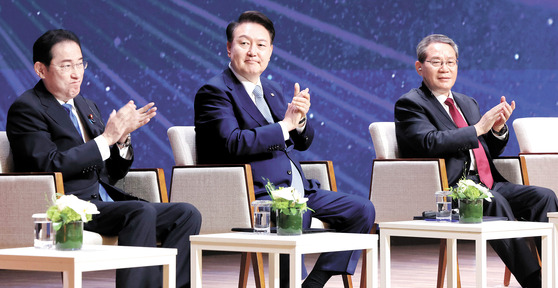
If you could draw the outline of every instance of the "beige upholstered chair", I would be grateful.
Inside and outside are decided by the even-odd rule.
[[[5,248],[33,246],[33,222],[31,216],[36,213],[42,213],[46,212],[48,205],[47,199],[50,199],[56,193],[63,192],[62,173],[13,173],[13,162],[10,148],[5,131],[0,131],[0,218],[3,220],[0,226],[0,248]]]
[[[527,177],[529,185],[535,185],[549,188],[558,194],[558,182],[555,171],[558,171],[558,132],[555,131],[558,124],[558,117],[532,117],[530,118],[519,118],[513,121],[513,125],[520,149],[520,159]]]
[[[2,219],[6,219],[6,223],[0,227],[0,248],[29,246],[33,246],[33,231],[31,215],[37,213],[44,213],[48,207],[47,199],[50,200],[55,193],[64,194],[62,174],[58,172],[48,173],[13,173],[13,161],[8,139],[5,131],[0,131],[0,214]],[[132,169],[125,178],[115,185],[137,196],[152,202],[168,202],[167,193],[163,170],[157,167],[156,169]],[[94,244],[117,245],[117,237],[102,236],[94,232],[84,231],[84,244]]]
[[[173,167],[170,192],[170,202],[179,202],[183,201],[191,203],[199,209],[203,216],[202,227],[200,233],[209,233],[230,232],[233,227],[252,227],[252,208],[250,204],[255,199],[250,165],[246,164],[232,165],[197,165],[195,131],[193,126],[173,126],[167,132],[177,166]],[[312,161],[301,163],[304,172],[307,177],[320,181],[322,189],[337,190],[332,161]],[[265,287],[261,253],[242,253],[239,281],[239,287],[246,287],[250,261],[252,261],[255,279],[257,287]],[[343,279],[346,287],[352,287],[351,277],[347,276]],[[322,223],[314,218],[312,227],[323,227]]]
[[[418,159],[400,158],[396,138],[394,122],[375,122],[370,124],[369,129],[376,155],[373,162],[370,192],[370,198],[376,208],[376,222],[409,220],[427,210],[435,210],[435,205],[433,196],[434,192],[447,189],[448,185],[444,159]],[[519,184],[523,183],[523,176],[518,158],[496,158],[494,162],[499,172],[510,181]],[[439,265],[437,287],[443,287],[446,262],[445,252],[446,242],[442,239],[440,247]]]

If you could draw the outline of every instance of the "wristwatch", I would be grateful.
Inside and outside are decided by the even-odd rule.
[[[493,133],[497,136],[501,136],[506,135],[504,134],[508,132],[507,124],[505,124],[499,132],[498,132],[493,129],[492,130]]]
[[[119,148],[121,149],[131,146],[131,134],[128,134],[126,140],[122,143],[118,142],[116,143]]]

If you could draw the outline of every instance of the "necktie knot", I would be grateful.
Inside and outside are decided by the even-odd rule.
[[[72,113],[72,110],[73,106],[71,104],[67,103],[63,104],[62,103],[63,108],[69,113]]]
[[[454,106],[454,102],[453,99],[448,97],[445,101],[444,103],[449,106]]]
[[[253,93],[256,97],[257,98],[263,98],[263,92],[261,87],[257,85],[256,85],[253,91]]]

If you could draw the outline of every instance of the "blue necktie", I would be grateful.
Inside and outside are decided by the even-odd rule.
[[[68,103],[66,103],[62,105],[64,109],[68,112],[70,118],[74,126],[78,132],[81,137],[83,138],[83,136],[78,122],[77,118],[72,111],[72,105]]]
[[[270,110],[264,98],[263,92],[261,87],[256,85],[253,91],[253,93],[255,96],[255,103],[257,107],[264,117],[269,123],[274,123]]]
[[[269,107],[266,102],[263,96],[262,88],[260,86],[256,85],[252,93],[257,97],[255,102],[257,107],[264,117],[269,123],[274,123]],[[305,196],[304,195],[304,187],[301,175],[296,166],[292,161],[290,161],[292,174],[292,180],[291,187],[295,188],[297,192],[299,192],[301,197]]]
[[[68,103],[66,103],[62,105],[64,109],[68,112],[70,118],[74,126],[77,130],[80,136],[83,138],[83,137],[77,118],[72,111],[72,105]],[[105,202],[113,202],[113,200],[108,194],[104,187],[100,184],[99,185],[99,192],[101,199]]]

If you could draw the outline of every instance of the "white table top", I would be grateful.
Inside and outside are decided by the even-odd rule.
[[[128,246],[103,245],[84,245],[81,250],[67,251],[61,251],[53,248],[49,249],[42,249],[31,247],[16,248],[0,249],[0,258],[12,256],[46,257],[50,258],[69,259],[75,259],[76,262],[81,261],[96,261],[101,260],[105,261],[113,259],[118,259],[124,257],[128,259],[133,258],[143,258],[153,256],[170,256],[177,255],[177,249],[173,248],[138,247]]]
[[[482,233],[489,232],[503,232],[521,230],[529,230],[552,229],[553,224],[540,222],[514,221],[488,221],[480,223],[470,224],[455,222],[415,220],[409,221],[383,222],[379,223],[380,232],[382,228],[387,229],[396,229],[419,230],[437,231],[458,232]]]
[[[291,249],[295,247],[307,253],[326,251],[337,251],[350,250],[371,249],[375,244],[379,236],[372,234],[344,233],[326,232],[305,234],[293,236],[280,236],[274,233],[265,235],[248,232],[234,232],[230,233],[225,233],[198,235],[194,235],[190,236],[191,245],[203,245],[205,246],[213,244],[217,246],[225,245],[232,246],[242,245],[244,248],[252,246],[256,249],[256,247],[272,247],[275,249]],[[260,248],[253,252],[261,252]]]
[[[558,218],[558,212],[548,212],[547,215],[547,217],[552,218]]]

